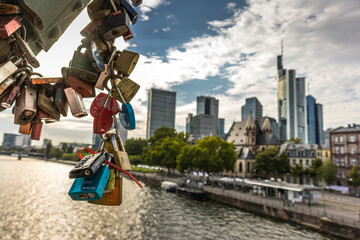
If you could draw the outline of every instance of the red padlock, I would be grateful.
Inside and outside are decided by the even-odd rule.
[[[95,90],[93,86],[73,76],[69,76],[67,82],[69,86],[79,93],[84,97],[93,97],[95,92]]]
[[[1,17],[0,20],[0,37],[2,38],[6,38],[12,35],[15,31],[21,27],[21,24],[17,17],[11,18],[13,17]]]
[[[118,102],[113,98],[109,96],[108,102],[107,103],[105,107],[104,105],[106,100],[108,96],[108,95],[104,93],[100,93],[93,101],[90,108],[90,113],[93,117],[97,117],[104,108],[106,108],[109,110],[109,114],[112,115],[114,115],[120,111],[120,108]]]
[[[93,132],[96,134],[103,134],[109,131],[113,123],[113,119],[109,109],[107,108],[103,108],[100,112],[98,116],[94,117],[93,128]]]
[[[38,122],[36,123],[32,123],[31,132],[31,139],[34,140],[40,140],[41,133],[43,124],[42,122]]]

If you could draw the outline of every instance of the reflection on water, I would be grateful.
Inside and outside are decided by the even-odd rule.
[[[163,192],[158,188],[149,187],[145,183],[143,191],[133,182],[125,179],[124,197],[122,205],[118,207],[109,207],[94,205],[83,202],[72,201],[67,193],[73,181],[68,178],[68,173],[72,166],[27,159],[20,161],[0,155],[0,239],[330,239],[329,237],[313,231],[284,223],[274,221],[230,207],[211,202],[201,202],[179,197],[174,194]]]

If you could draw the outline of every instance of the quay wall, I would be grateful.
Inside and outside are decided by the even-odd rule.
[[[318,231],[322,232],[346,239],[360,239],[360,229],[355,227],[332,221],[324,217],[320,217],[300,212],[294,211],[291,209],[280,208],[272,206],[268,206],[264,204],[243,199],[238,198],[234,196],[228,195],[225,192],[221,193],[214,191],[213,192],[211,187],[205,187],[204,191],[207,199],[213,200],[217,202],[233,206],[238,207],[247,211],[276,218],[281,220],[288,221],[302,225]],[[180,179],[176,179],[147,173],[131,172],[137,178],[153,185],[160,186],[162,181],[171,181],[179,183],[184,182]]]

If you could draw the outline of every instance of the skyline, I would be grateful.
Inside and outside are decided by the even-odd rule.
[[[241,107],[247,97],[257,97],[263,105],[264,115],[277,118],[277,103],[276,56],[280,54],[281,39],[284,39],[284,64],[287,69],[295,69],[298,77],[305,77],[310,86],[310,94],[323,104],[324,116],[324,128],[346,126],[360,118],[360,85],[355,83],[360,74],[358,67],[360,47],[357,42],[360,36],[360,30],[356,27],[360,22],[360,15],[356,12],[360,5],[359,1],[320,1],[314,2],[292,1],[272,1],[268,2],[246,1],[211,1],[199,0],[194,3],[190,1],[172,2],[161,0],[144,0],[138,9],[141,23],[134,25],[135,38],[125,44],[121,38],[115,42],[119,50],[126,48],[141,54],[140,60],[130,78],[142,86],[132,102],[137,119],[137,129],[128,132],[128,137],[146,137],[147,93],[151,87],[177,92],[176,127],[177,131],[184,131],[187,113],[196,113],[196,97],[201,95],[214,97],[219,100],[219,118],[225,118],[226,133],[233,121],[241,121]],[[79,32],[90,21],[85,9],[48,53],[42,52],[37,56],[41,66],[35,71],[47,76],[60,76],[61,66],[67,66],[81,39]],[[44,124],[42,138],[55,139],[58,135],[58,142],[63,141],[91,142],[92,130],[92,117],[77,119],[70,116],[52,124]],[[13,116],[9,110],[0,113],[0,141],[4,133],[17,133],[18,125],[13,125]],[[93,99],[85,99],[88,110]]]

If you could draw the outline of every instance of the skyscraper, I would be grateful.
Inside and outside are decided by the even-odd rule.
[[[225,139],[226,136],[225,131],[225,119],[223,118],[219,118],[218,121],[218,135],[223,139]]]
[[[193,133],[193,114],[191,113],[189,113],[187,118],[186,119],[186,132],[188,132],[191,136]]]
[[[175,128],[175,116],[176,96],[176,92],[167,91],[151,88],[148,95],[148,106],[147,123],[146,138],[149,139],[154,134],[155,130],[163,126],[171,128]]]
[[[324,139],[323,120],[322,105],[316,103],[316,99],[313,96],[309,95],[306,97],[307,107],[307,113],[308,135],[308,143],[311,144],[324,144]]]
[[[197,115],[193,117],[193,136],[195,140],[202,138],[206,136],[214,136],[218,135],[218,115],[219,101],[212,97],[199,96],[197,99]]]
[[[308,139],[307,120],[306,100],[305,95],[305,78],[296,78],[296,74],[295,70],[288,70],[283,68],[282,53],[277,58],[277,63],[278,85],[278,98],[277,96],[278,108],[279,132],[281,142],[282,141],[287,140],[291,138],[299,138],[306,144]]]
[[[16,134],[4,133],[3,138],[3,142],[2,146],[5,147],[22,147],[24,148],[31,147],[31,136],[29,135],[22,135]]]
[[[262,105],[256,97],[251,97],[253,98],[246,98],[246,102],[245,105],[242,106],[241,111],[241,115],[242,121],[246,121],[248,118],[249,114],[251,114],[253,118],[259,122],[262,117],[263,112],[262,111]]]

